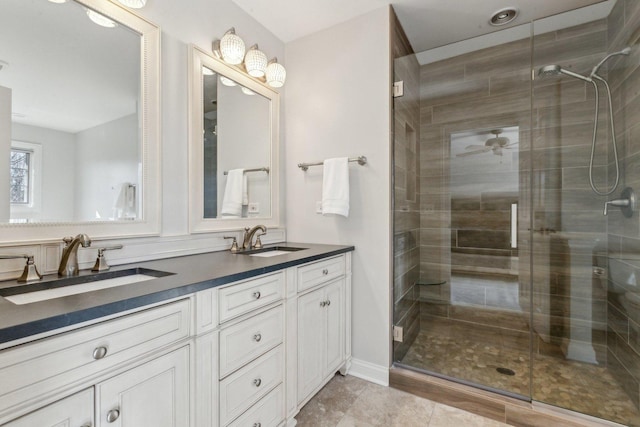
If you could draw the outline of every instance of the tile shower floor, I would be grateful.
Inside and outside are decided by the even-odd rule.
[[[482,338],[484,334],[469,333],[475,326],[462,327],[458,321],[456,327],[445,321],[436,321],[430,323],[427,329],[421,331],[401,362],[405,365],[485,385],[496,389],[505,390],[524,396],[529,396],[529,353],[508,346],[496,345]],[[605,367],[572,361],[552,356],[536,355],[533,361],[533,395],[535,400],[628,425],[640,425],[640,416],[638,410]],[[505,375],[496,371],[499,366],[513,371],[514,375]],[[466,328],[466,333],[456,333],[455,328]]]
[[[493,427],[506,426],[506,424],[486,418],[455,408],[412,395],[396,389],[381,386],[350,376],[343,377],[337,374],[321,391],[304,406],[296,418],[298,427],[366,427],[373,426],[396,427],[461,427],[465,426],[482,427]]]

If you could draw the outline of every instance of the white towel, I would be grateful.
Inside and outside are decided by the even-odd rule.
[[[323,215],[336,214],[348,217],[349,211],[349,180],[348,157],[329,159],[324,161],[323,178],[322,209]]]
[[[135,218],[135,185],[125,181],[121,186],[119,193],[113,207],[114,219],[130,218]]]
[[[244,169],[233,169],[228,172],[222,206],[221,213],[224,216],[229,216],[240,217],[242,213],[242,208],[243,204],[248,203],[247,190],[247,181],[244,173]]]

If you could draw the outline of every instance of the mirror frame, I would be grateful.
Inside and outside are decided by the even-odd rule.
[[[142,210],[138,220],[63,222],[43,222],[22,224],[0,223],[0,244],[61,240],[63,236],[74,235],[79,232],[86,233],[92,238],[128,237],[148,235],[156,235],[160,234],[161,202],[160,146],[161,142],[160,121],[160,49],[161,31],[159,27],[127,9],[109,1],[99,0],[73,0],[78,3],[115,20],[139,34],[141,38],[141,65],[140,74],[141,104],[139,108],[139,118],[142,130],[141,140],[142,166]]]
[[[278,168],[280,94],[255,78],[249,76],[237,67],[230,66],[194,45],[190,45],[189,66],[189,176],[190,183],[189,200],[189,225],[190,233],[199,233],[232,230],[255,225],[259,223],[269,227],[279,227],[279,166]],[[270,152],[270,166],[269,180],[271,215],[267,217],[233,218],[204,218],[204,144],[203,135],[204,127],[203,86],[202,67],[207,67],[217,73],[227,77],[270,100],[270,121],[271,125],[270,138],[271,143]]]

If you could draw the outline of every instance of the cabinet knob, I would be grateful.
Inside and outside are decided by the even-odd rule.
[[[254,341],[259,342],[260,342],[262,337],[260,333],[256,333],[253,337]]]
[[[92,424],[90,423],[85,423],[87,424],[84,424],[80,427],[92,427]]]
[[[324,275],[328,275],[329,272],[328,269],[327,270],[326,268],[322,270],[322,274]]]
[[[95,360],[99,360],[103,358],[107,355],[107,348],[103,346],[102,346],[95,348],[92,354],[92,355]]]
[[[116,421],[119,418],[120,412],[118,409],[113,409],[108,412],[106,418],[107,422],[112,423]]]
[[[261,427],[261,423],[259,422],[257,422],[253,424],[253,427]]]
[[[328,307],[331,303],[331,301],[329,300],[328,301],[327,299],[326,304]]]
[[[254,291],[256,292],[253,292],[252,296],[256,299],[260,299],[261,295],[262,294],[258,291]]]
[[[255,378],[253,382],[256,387],[260,387],[260,386],[262,382],[260,378],[257,378],[256,380]]]
[[[320,304],[321,307],[323,307],[327,304],[326,303],[325,301],[321,301]]]

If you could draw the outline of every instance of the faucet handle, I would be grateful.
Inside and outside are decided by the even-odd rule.
[[[34,259],[34,256],[29,254],[18,254],[14,255],[0,255],[0,259],[17,259],[22,258],[26,259],[26,264],[22,274],[17,280],[18,283],[26,283],[34,281],[41,280],[42,276],[37,270]]]
[[[256,241],[253,247],[256,249],[260,249],[264,246],[263,245],[261,241],[261,236],[268,234],[266,232],[258,235],[257,234]]]
[[[232,245],[230,249],[231,253],[237,253],[239,249],[238,248],[236,237],[232,236],[223,236],[224,239],[233,239],[232,241]]]
[[[73,241],[73,237],[69,236],[67,236],[62,239],[66,246],[67,246]]]
[[[104,256],[104,251],[109,250],[123,249],[122,243],[117,245],[107,246],[98,248],[98,255],[95,263],[91,271],[97,272],[109,270],[110,266],[107,262]]]

